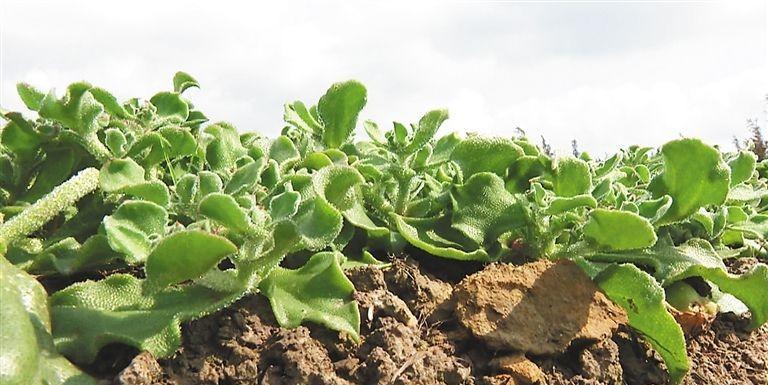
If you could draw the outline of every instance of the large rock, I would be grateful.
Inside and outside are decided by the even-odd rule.
[[[457,317],[461,323],[490,348],[500,350],[515,350],[539,355],[561,353],[575,340],[587,340],[598,341],[609,337],[620,325],[627,322],[626,313],[603,295],[589,277],[574,262],[541,260],[520,266],[505,264],[493,264],[481,271],[465,278],[454,290]]]

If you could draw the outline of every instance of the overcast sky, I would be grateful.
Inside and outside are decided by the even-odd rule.
[[[517,125],[536,138],[542,135],[557,149],[567,153],[574,138],[582,149],[602,154],[630,144],[657,145],[680,136],[694,136],[732,148],[732,136],[745,136],[745,119],[762,116],[768,91],[768,12],[765,1],[559,1],[543,3],[503,1],[442,1],[248,2],[137,1],[123,2],[87,1],[30,1],[0,0],[0,105],[8,109],[22,109],[13,85],[24,80],[45,89],[63,90],[71,81],[85,80],[114,91],[118,97],[150,96],[156,91],[168,89],[175,70],[184,70],[198,79],[203,87],[187,94],[211,119],[232,121],[238,128],[275,135],[282,126],[282,104],[295,98],[314,103],[331,83],[356,77],[368,87],[368,105],[361,115],[388,126],[391,121],[415,122],[428,109],[445,106],[452,114],[443,131],[470,131],[509,136]]]

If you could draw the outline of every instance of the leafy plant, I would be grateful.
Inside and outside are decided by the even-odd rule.
[[[71,85],[62,98],[22,83],[17,87],[23,103],[38,116],[33,119],[8,111],[0,137],[0,248],[2,271],[2,318],[17,325],[20,332],[0,334],[3,345],[0,378],[4,383],[94,383],[66,360],[90,364],[104,345],[118,342],[161,356],[171,355],[180,344],[180,324],[224,308],[243,296],[259,292],[268,297],[278,322],[286,328],[312,321],[359,339],[359,314],[344,267],[381,263],[373,257],[398,252],[422,252],[459,261],[513,261],[520,257],[576,260],[611,299],[628,311],[630,325],[646,335],[664,359],[674,381],[681,381],[689,366],[682,331],[668,311],[668,298],[681,298],[685,280],[696,277],[712,289],[697,295],[730,310],[748,309],[754,328],[768,322],[768,266],[760,263],[741,276],[727,273],[727,260],[752,255],[765,260],[768,231],[766,165],[749,152],[724,153],[696,139],[677,139],[657,150],[634,146],[599,161],[580,151],[577,157],[557,157],[522,136],[498,138],[436,134],[449,115],[442,108],[429,111],[412,124],[393,122],[390,131],[369,120],[361,124],[369,139],[354,141],[359,116],[368,99],[365,87],[355,80],[334,84],[313,107],[296,100],[285,105],[282,134],[272,139],[255,132],[240,133],[228,122],[211,123],[182,93],[200,85],[191,75],[176,73],[172,90],[121,102],[106,90],[82,82]],[[31,275],[69,280],[72,284],[48,296]],[[99,280],[77,281],[78,273],[107,269],[117,272]],[[294,270],[280,266],[286,256],[304,265]]]

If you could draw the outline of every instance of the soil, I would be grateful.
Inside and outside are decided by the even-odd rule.
[[[280,328],[271,314],[268,301],[259,295],[250,296],[217,313],[183,326],[184,344],[173,357],[157,360],[145,353],[135,357],[119,374],[110,376],[114,384],[149,385],[341,384],[450,384],[501,385],[545,384],[552,385],[664,384],[668,381],[660,358],[639,335],[626,326],[626,314],[606,299],[576,267],[568,263],[537,262],[524,267],[500,264],[473,267],[462,273],[430,260],[395,259],[390,268],[383,270],[367,267],[350,271],[361,315],[361,344],[312,323],[292,330]],[[747,319],[724,313],[689,339],[688,348],[693,368],[683,384],[768,384],[768,325],[751,332],[746,331]]]

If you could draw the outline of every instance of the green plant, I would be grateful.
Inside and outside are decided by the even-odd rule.
[[[768,321],[768,266],[760,264],[741,276],[727,274],[724,259],[765,255],[767,185],[759,172],[765,165],[748,152],[722,153],[694,138],[671,141],[658,150],[631,146],[602,161],[585,155],[559,158],[521,136],[506,138],[435,136],[449,113],[439,109],[428,112],[412,125],[395,122],[389,131],[368,120],[362,124],[370,140],[353,141],[358,117],[366,102],[366,89],[355,80],[334,84],[314,107],[297,101],[285,105],[285,128],[274,140],[253,132],[239,134],[228,122],[211,123],[182,93],[198,84],[193,77],[179,72],[173,79],[174,90],[157,93],[146,102],[135,98],[121,103],[107,91],[84,82],[71,85],[62,99],[20,83],[18,90],[23,102],[39,116],[34,121],[9,111],[0,138],[0,252],[3,256],[2,317],[24,329],[21,333],[0,332],[4,355],[24,357],[29,366],[0,366],[2,383],[92,383],[59,353],[77,363],[90,363],[104,345],[119,342],[165,357],[180,346],[180,323],[217,311],[249,293],[259,292],[268,297],[278,322],[288,328],[310,320],[359,339],[359,314],[344,267],[380,263],[373,256],[415,250],[459,261],[499,261],[526,257],[576,260],[609,297],[628,311],[630,325],[645,334],[665,360],[673,381],[681,380],[688,368],[682,331],[666,309],[665,290],[674,298],[683,280],[696,276],[712,287],[712,301],[741,302],[751,313],[753,328]],[[31,275],[64,277],[105,268],[121,271],[99,280],[77,281],[47,297]],[[279,266],[286,255],[305,264],[293,271]],[[18,300],[32,293],[35,301]]]

